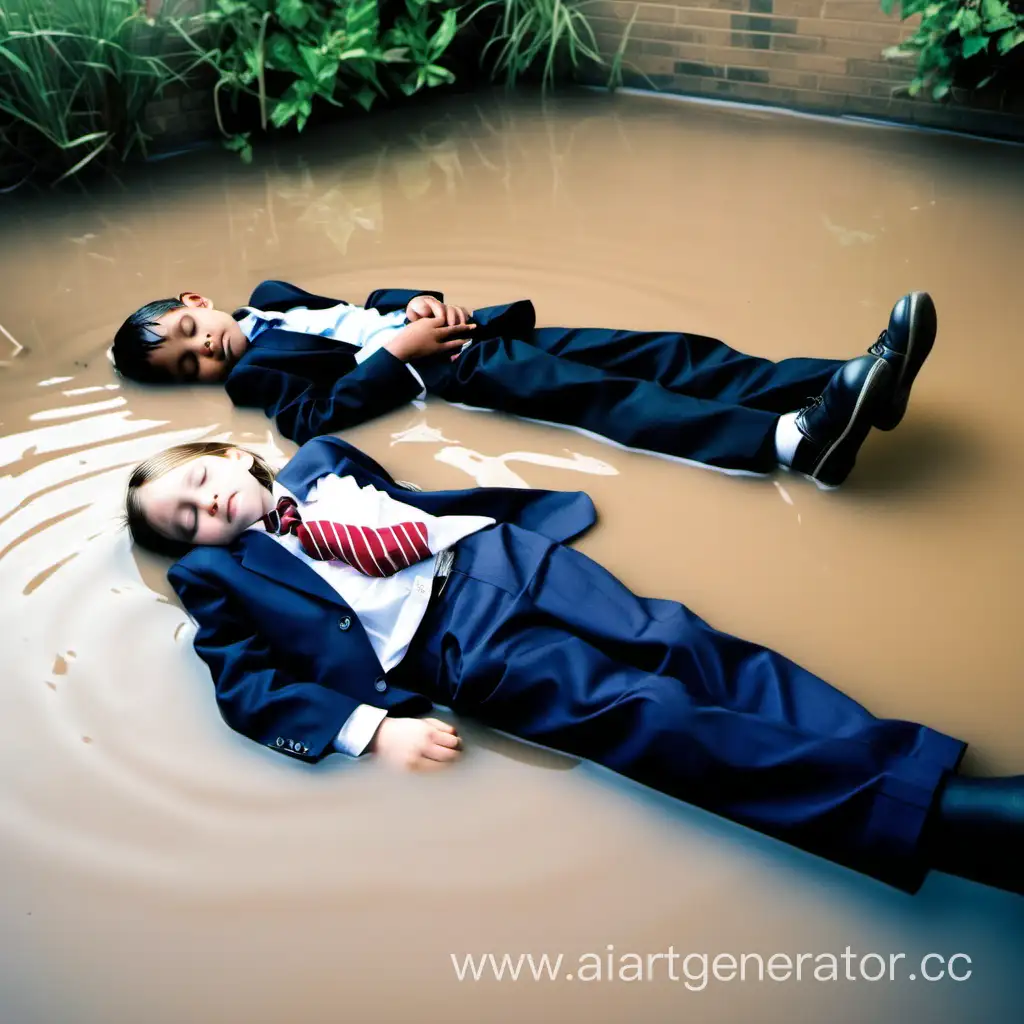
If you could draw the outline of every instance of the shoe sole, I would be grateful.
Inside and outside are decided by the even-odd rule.
[[[897,383],[894,397],[890,405],[876,416],[873,424],[878,430],[889,431],[899,425],[906,411],[912,386],[917,375],[932,349],[937,329],[937,316],[934,303],[926,292],[916,292],[911,294],[909,318],[909,340],[902,373]]]
[[[841,484],[852,469],[855,462],[856,454],[851,458],[845,470],[827,480],[824,475],[830,467],[829,463],[845,445],[851,445],[857,451],[873,425],[873,415],[878,397],[878,389],[884,381],[884,375],[891,370],[880,356],[870,371],[861,388],[856,403],[846,426],[841,434],[823,454],[809,475],[810,479],[821,485],[833,487]]]

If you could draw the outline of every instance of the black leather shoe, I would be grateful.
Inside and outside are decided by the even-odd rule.
[[[879,409],[891,403],[895,387],[896,374],[890,363],[881,357],[866,355],[848,361],[836,371],[820,396],[796,414],[796,425],[802,436],[794,455],[791,468],[825,485],[836,486],[844,481],[853,467],[857,454],[873,423]]]
[[[891,430],[900,423],[906,410],[912,385],[922,365],[932,349],[937,328],[937,316],[933,300],[927,292],[913,292],[900,299],[893,308],[887,327],[867,352],[872,355],[885,359],[897,373],[893,399],[878,408],[873,425],[882,430]]]

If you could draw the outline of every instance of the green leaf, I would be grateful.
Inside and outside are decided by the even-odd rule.
[[[265,46],[269,64],[280,70],[293,70],[300,60],[298,50],[295,43],[291,37],[283,33],[275,32],[267,38]]]
[[[945,81],[944,82],[940,82],[932,89],[932,97],[936,100],[941,100],[950,92],[950,83]]]
[[[950,27],[959,27],[961,36],[965,37],[980,28],[982,21],[981,17],[974,8],[961,7],[958,11]]]
[[[304,0],[277,0],[275,13],[282,26],[298,30],[304,29],[310,19],[310,13]]]
[[[976,55],[987,49],[990,37],[986,35],[972,36],[963,40],[961,50],[962,56],[967,59]]]
[[[325,55],[317,48],[307,45],[298,45],[298,51],[301,56],[305,71],[309,72],[314,79],[327,59]]]
[[[369,111],[376,98],[376,93],[368,87],[357,90],[353,95],[353,98],[364,110]]]
[[[271,113],[270,121],[276,127],[282,127],[297,115],[299,105],[297,100],[284,100],[282,99],[275,104]]]
[[[997,42],[997,48],[999,53],[1004,55],[1017,46],[1024,42],[1024,29],[1019,28],[1014,30],[1002,33]]]

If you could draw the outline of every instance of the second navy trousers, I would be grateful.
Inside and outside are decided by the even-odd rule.
[[[491,337],[472,342],[453,363],[447,356],[418,366],[430,391],[449,401],[581,428],[627,446],[681,457],[723,469],[769,472],[776,466],[774,435],[779,415],[799,409],[820,393],[843,361],[797,357],[777,362],[744,354],[713,338],[684,333],[553,327],[533,330],[528,338]]]

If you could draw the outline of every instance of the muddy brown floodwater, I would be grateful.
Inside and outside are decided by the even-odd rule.
[[[429,400],[348,434],[399,477],[430,487],[505,484],[590,491],[602,522],[579,546],[644,594],[679,598],[720,627],[783,650],[884,716],[914,718],[970,741],[970,772],[1024,772],[1021,597],[1021,530],[1024,343],[1020,331],[1024,149],[967,139],[706,107],[648,97],[583,93],[549,101],[484,94],[260,150],[251,168],[219,150],[160,162],[124,178],[60,197],[3,196],[0,215],[0,594],[3,628],[3,741],[0,745],[0,876],[4,881],[0,1016],[5,1024],[259,1024],[284,1021],[525,1022],[1007,1021],[1020,1018],[1024,900],[936,873],[913,898],[569,759],[467,726],[468,755],[456,769],[420,779],[336,756],[313,768],[276,756],[226,728],[159,560],[133,556],[116,520],[129,466],[181,439],[228,437],[282,459],[294,451],[256,411],[237,412],[219,390],[151,391],[115,380],[103,352],[117,323],[142,302],[192,288],[230,309],[266,276],[360,303],[374,287],[437,289],[468,308],[529,296],[543,324],[689,329],[766,356],[855,356],[873,342],[901,293],[928,288],[939,307],[940,336],[900,429],[869,437],[854,475],[842,490],[822,493],[798,476],[736,477],[622,450],[576,433]],[[870,981],[840,959],[840,981],[777,979],[701,979],[700,954],[844,954],[895,960],[895,980]],[[457,980],[451,956],[564,954],[560,980]],[[586,952],[615,963],[675,951],[650,980],[564,980]],[[925,953],[971,957],[970,980],[926,981],[916,969]],[[683,538],[667,554],[665,530]]]

